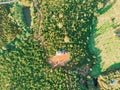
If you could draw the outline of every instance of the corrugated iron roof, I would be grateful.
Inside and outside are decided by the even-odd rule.
[[[60,55],[56,55],[49,58],[49,63],[54,67],[60,66],[64,66],[66,63],[70,61],[70,54],[66,52],[62,53]]]

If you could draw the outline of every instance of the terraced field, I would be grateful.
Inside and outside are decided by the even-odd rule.
[[[112,71],[106,74],[100,75],[98,79],[98,84],[99,82],[100,88],[102,90],[119,90],[120,88],[120,70],[115,70],[117,71]]]

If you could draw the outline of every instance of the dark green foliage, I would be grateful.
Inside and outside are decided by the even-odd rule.
[[[9,16],[10,10],[10,6],[8,5],[0,5],[0,47],[5,45],[13,39],[14,39],[14,38],[16,35],[17,34],[21,31],[19,28],[19,26],[14,22],[12,22],[12,20]]]
[[[53,1],[47,2],[42,5],[43,21],[42,35],[44,36],[45,41],[47,45],[48,54],[51,55],[55,54],[52,52],[54,52],[60,49],[65,49],[70,52],[72,57],[71,58],[75,61],[71,61],[71,66],[76,65],[78,66],[82,64],[79,63],[85,64],[86,63],[86,59],[89,58],[89,53],[87,45],[87,42],[89,38],[90,34],[90,28],[92,28],[92,20],[94,17],[94,13],[96,8],[97,3],[92,1],[88,3],[84,3],[87,1],[69,1],[65,0],[63,3],[63,1],[59,1],[59,4],[57,1]],[[65,43],[64,40],[65,36],[68,36],[70,40],[70,42],[69,43]],[[60,16],[61,14],[62,16],[62,17]],[[55,3],[57,4],[52,4]],[[58,26],[60,25],[61,27]],[[75,62],[77,63],[72,63]],[[92,8],[93,7],[95,8]]]
[[[16,22],[22,31],[18,34],[16,38],[4,48],[0,51],[3,52],[7,52],[2,54],[1,55],[0,59],[1,59],[0,65],[9,69],[5,71],[9,74],[10,81],[5,83],[5,84],[9,83],[9,89],[14,90],[68,90],[87,90],[86,87],[87,87],[86,82],[86,76],[82,76],[78,73],[78,69],[83,65],[85,65],[89,62],[91,65],[94,60],[94,58],[90,54],[88,48],[88,42],[90,35],[92,27],[92,21],[95,16],[93,15],[96,11],[98,1],[96,0],[60,0],[54,1],[56,0],[45,0],[47,1],[43,1],[40,7],[42,12],[43,18],[41,32],[41,36],[43,36],[46,47],[47,53],[49,56],[54,55],[57,50],[64,49],[71,53],[71,61],[67,66],[59,68],[55,68],[53,69],[46,61],[48,60],[43,52],[43,48],[39,42],[33,38],[33,33],[36,29],[38,26],[38,19],[37,15],[34,19],[36,22],[34,25],[37,27],[34,29],[27,28],[24,22],[23,17],[22,8],[23,7],[18,4],[14,4],[13,6],[13,10],[10,15],[13,21]],[[64,42],[65,35],[66,36],[68,36],[70,40],[68,43]],[[84,79],[84,83],[79,82],[83,77]],[[9,49],[12,45],[15,49]],[[3,76],[0,77],[1,79]],[[37,11],[34,12],[37,13]]]

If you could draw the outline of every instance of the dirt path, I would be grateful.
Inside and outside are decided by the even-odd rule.
[[[39,25],[38,28],[38,40],[42,46],[43,48],[44,54],[46,58],[46,61],[49,57],[47,53],[46,46],[45,46],[43,37],[41,35],[41,31],[42,17],[42,13],[40,9],[37,5],[38,5],[38,2],[35,0],[33,0],[34,7],[37,9],[38,13],[39,22],[38,25]]]

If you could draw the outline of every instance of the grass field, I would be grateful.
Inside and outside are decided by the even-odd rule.
[[[115,0],[117,1],[113,4],[112,4],[111,8],[108,9],[110,10],[105,10],[107,11],[102,14],[98,16],[97,31],[93,34],[95,35],[93,35],[95,39],[94,38],[95,42],[95,47],[100,50],[100,52],[99,56],[101,60],[100,64],[101,70],[102,71],[104,71],[111,66],[117,63],[120,63],[120,37],[117,37],[115,34],[116,29],[119,28],[120,17],[120,13],[119,11],[120,7],[119,3],[120,5],[120,0]],[[119,27],[113,28],[113,25],[115,26],[119,25],[117,26]],[[114,19],[112,22],[113,17]]]

